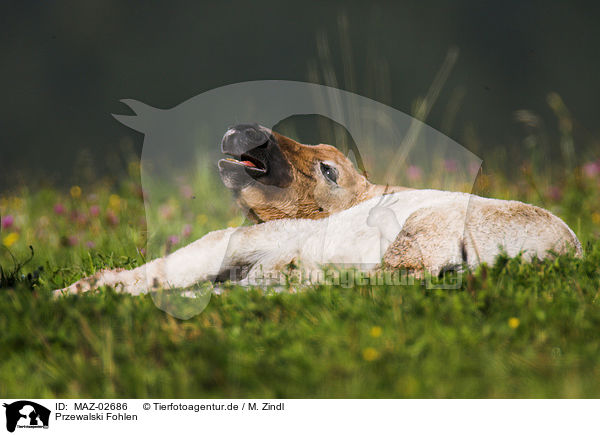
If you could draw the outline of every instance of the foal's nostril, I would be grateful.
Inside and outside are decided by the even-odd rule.
[[[252,128],[249,128],[245,130],[245,134],[248,140],[252,142],[257,143],[263,142],[265,138],[263,133],[260,131],[256,129]]]
[[[241,155],[251,150],[266,146],[269,142],[269,136],[261,127],[255,124],[239,124],[229,128],[223,137],[221,143],[221,149],[224,153],[239,157]]]

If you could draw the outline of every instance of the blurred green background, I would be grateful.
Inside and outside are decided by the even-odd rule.
[[[570,2],[477,2],[473,1],[335,2],[129,2],[95,1],[5,2],[0,6],[3,100],[0,111],[0,191],[23,185],[84,185],[103,175],[117,180],[126,175],[129,156],[141,153],[142,137],[114,120],[110,113],[128,113],[118,100],[130,97],[159,108],[170,108],[202,92],[228,84],[250,80],[273,79],[308,81],[337,86],[380,101],[406,113],[415,113],[415,102],[425,95],[451,46],[459,49],[459,56],[426,121],[487,161],[495,161],[508,172],[535,154],[549,164],[562,166],[564,129],[557,120],[556,111],[568,112],[575,164],[598,158],[598,107],[600,60],[598,55],[600,4],[575,0]],[[549,104],[549,94],[560,96],[560,107]]]

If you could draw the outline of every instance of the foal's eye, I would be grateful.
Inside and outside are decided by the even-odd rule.
[[[337,184],[338,173],[337,169],[331,166],[321,162],[320,164],[320,168],[323,175],[329,180]]]

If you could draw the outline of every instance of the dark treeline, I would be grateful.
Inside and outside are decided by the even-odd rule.
[[[451,46],[459,49],[459,56],[426,122],[488,160],[507,156],[507,167],[515,167],[515,161],[528,159],[533,151],[551,164],[562,160],[560,143],[565,132],[560,129],[557,114],[572,120],[576,162],[598,157],[598,96],[600,92],[600,43],[600,4],[592,2],[510,2],[440,1],[382,3],[350,1],[338,2],[124,2],[97,0],[44,2],[4,2],[0,12],[2,67],[0,71],[3,99],[0,109],[0,189],[11,188],[20,183],[84,183],[86,178],[123,173],[125,152],[140,153],[143,138],[114,120],[110,113],[128,113],[118,100],[129,97],[167,109],[211,88],[248,80],[274,79],[327,82],[319,71],[328,66],[335,74],[338,86],[383,102],[411,114],[418,98],[425,95]]]

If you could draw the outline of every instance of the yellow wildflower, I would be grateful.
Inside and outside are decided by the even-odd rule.
[[[82,191],[80,187],[76,185],[74,186],[72,186],[70,190],[70,195],[74,198],[79,198],[81,195]]]
[[[379,352],[375,349],[371,347],[370,347],[363,349],[363,359],[367,361],[373,361],[379,358]]]
[[[18,241],[19,237],[19,234],[15,232],[12,232],[3,238],[3,245],[7,247],[8,248]]]
[[[243,218],[241,217],[237,217],[228,221],[227,224],[228,227],[236,227],[240,226],[243,222]]]
[[[111,194],[109,197],[109,207],[113,209],[118,209],[120,205],[121,201],[121,198],[116,194]]]
[[[520,325],[520,321],[519,319],[515,317],[512,317],[508,320],[508,324],[510,328],[515,329]]]
[[[198,225],[203,225],[208,221],[208,217],[204,214],[199,214],[196,218]]]
[[[378,326],[375,326],[370,329],[370,335],[375,338],[378,338],[382,333],[382,328]]]
[[[12,206],[15,210],[20,210],[23,205],[23,199],[15,196],[11,198]]]

